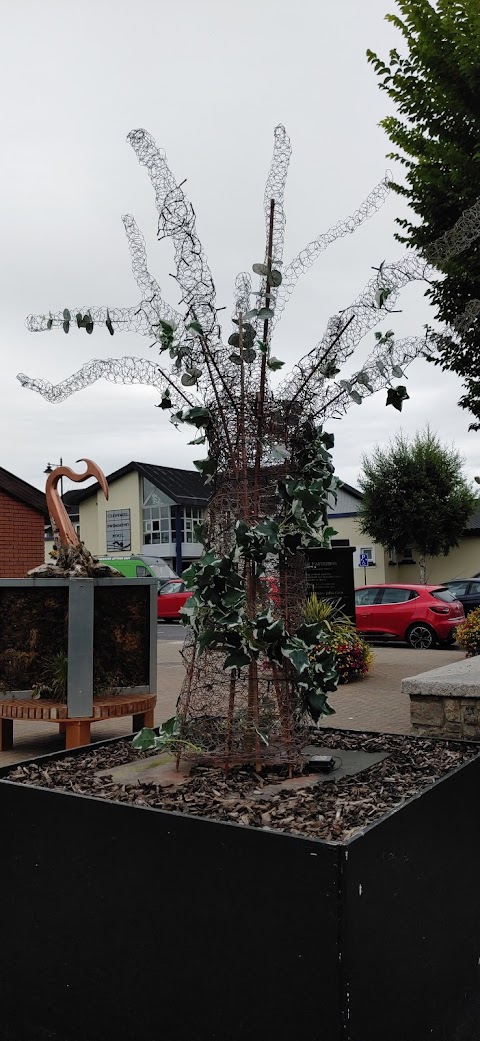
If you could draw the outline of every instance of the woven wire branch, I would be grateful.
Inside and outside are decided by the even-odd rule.
[[[202,370],[195,387],[184,388],[178,364],[163,353],[160,366],[140,358],[94,360],[58,384],[20,374],[20,383],[56,403],[102,377],[118,382],[138,382],[169,390],[173,402],[228,402],[232,408],[238,397],[239,371],[221,337],[213,279],[196,228],[195,210],[170,170],[164,153],[145,130],[134,130],[128,137],[140,163],[147,169],[155,194],[159,237],[172,239],[176,279],[180,292],[180,311],[166,302],[155,279],[149,270],[144,239],[132,215],[123,218],[135,279],[142,295],[139,305],[127,308],[85,307],[70,309],[71,313],[89,314],[94,325],[100,326],[109,320],[114,331],[135,331],[159,341],[159,323],[166,320],[175,326],[174,343],[184,348],[186,363]],[[426,260],[412,253],[380,269],[350,306],[330,319],[324,334],[316,346],[305,355],[279,385],[279,398],[310,406],[323,413],[333,400],[342,401],[341,412],[352,402],[341,395],[339,381],[332,383],[332,372],[348,362],[362,338],[389,315],[403,287],[415,280],[431,280],[437,275],[433,263],[443,264],[477,239],[480,233],[480,201],[463,214],[455,226],[425,251]],[[284,269],[281,286],[269,288],[274,318],[269,322],[268,339],[298,280],[332,241],[351,233],[380,208],[388,193],[388,173],[352,215],[312,240]],[[265,220],[268,224],[273,199],[273,261],[276,267],[282,266],[285,228],[284,196],[291,151],[290,141],[282,125],[275,129],[273,154],[264,193]],[[236,278],[233,313],[237,321],[251,307],[252,283],[250,274],[242,273]],[[64,325],[64,311],[52,314],[28,316],[27,327],[34,332]],[[425,339],[411,337],[398,364],[406,365],[425,349]],[[245,368],[245,391],[253,394],[258,381],[260,358]],[[477,317],[479,303],[472,300],[464,315],[459,316],[452,335]],[[377,368],[368,382],[374,389],[359,388],[362,398],[389,384]],[[197,337],[187,327],[193,319],[205,329],[205,337]],[[389,366],[389,354],[386,346],[379,356]],[[259,281],[260,300],[266,289],[265,278]],[[257,334],[261,335],[261,322],[254,322]],[[373,374],[367,363],[366,375]]]

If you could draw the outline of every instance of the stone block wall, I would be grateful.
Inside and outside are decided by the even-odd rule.
[[[402,680],[402,692],[407,693],[410,699],[411,722],[413,733],[420,736],[480,741],[480,656],[476,656]]]
[[[413,733],[419,736],[434,736],[444,738],[476,740],[480,740],[480,698],[443,697],[410,695],[411,720]]]

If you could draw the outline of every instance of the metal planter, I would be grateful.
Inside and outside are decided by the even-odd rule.
[[[0,973],[3,985],[1,1041],[25,1041],[26,1036],[61,1041],[149,1041],[161,1037],[187,1041],[430,1041],[471,1041],[480,1034],[480,830],[477,819],[480,756],[463,765],[345,843],[335,844],[18,784],[0,778],[0,816],[3,832],[0,891],[4,895]]]

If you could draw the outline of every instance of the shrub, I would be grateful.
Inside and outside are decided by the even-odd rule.
[[[480,654],[480,607],[469,613],[466,619],[456,628],[455,636],[459,645],[466,653],[467,657],[475,656]]]
[[[306,623],[323,623],[325,631],[325,643],[312,650],[311,660],[315,659],[316,655],[327,650],[335,653],[339,682],[344,684],[365,677],[373,662],[373,654],[369,647],[358,634],[352,621],[340,609],[340,601],[323,600],[318,598],[316,594],[312,594],[305,602],[303,610],[303,616]]]

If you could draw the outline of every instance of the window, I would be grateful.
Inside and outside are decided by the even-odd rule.
[[[441,588],[431,592],[431,596],[436,599],[449,603],[456,600],[456,596],[449,589]]]
[[[413,563],[413,548],[408,547],[401,550],[401,559],[397,562],[400,564]]]
[[[466,594],[466,589],[468,584],[467,581],[458,581],[448,583],[448,588],[453,592],[455,596],[464,595]],[[480,589],[480,584],[475,583],[473,584]],[[472,585],[471,592],[476,592]]]
[[[175,593],[183,593],[186,587],[184,582],[171,582],[167,583],[162,587],[160,591],[160,595]]]
[[[369,606],[376,602],[376,599],[379,592],[379,587],[365,587],[367,588],[355,590],[355,602],[356,606]]]
[[[201,507],[191,507],[185,506],[183,513],[183,541],[186,543],[192,543],[198,541],[194,536],[194,530],[195,526],[201,523],[203,515],[203,511]]]
[[[480,596],[480,582],[472,582],[470,587],[469,594],[470,595]],[[458,592],[455,590],[453,590],[453,592]]]
[[[390,587],[382,590],[381,604],[397,604],[404,603],[412,599],[416,598],[417,595],[413,590]]]
[[[359,551],[359,558],[366,557],[368,562],[366,566],[375,566],[375,561],[372,547],[360,547],[358,553]]]
[[[136,577],[139,578],[145,578],[150,577],[150,574],[146,566],[141,566],[137,565],[136,568]]]
[[[170,543],[175,541],[175,518],[171,511],[171,507],[166,505],[161,505],[157,506],[148,506],[143,508],[143,540],[145,545],[149,545]]]
[[[166,496],[151,482],[144,478],[143,483],[143,539],[144,545],[166,544],[176,541],[175,507],[165,503]]]

